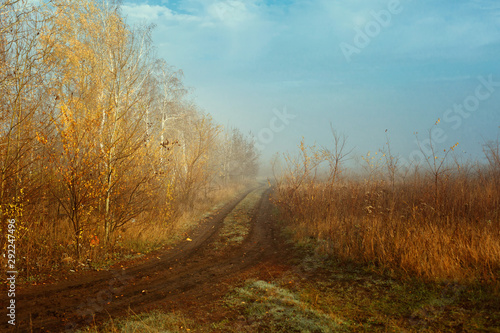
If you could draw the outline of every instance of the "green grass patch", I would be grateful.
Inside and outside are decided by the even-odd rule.
[[[124,333],[155,333],[186,332],[190,332],[191,328],[194,324],[182,314],[176,313],[165,313],[158,311],[151,312],[138,314],[133,314],[127,317],[108,321],[108,322],[102,325],[94,325],[77,331],[77,333],[113,333],[117,332]]]
[[[217,250],[229,246],[236,246],[242,243],[250,231],[251,227],[251,220],[253,215],[253,211],[266,189],[264,186],[251,192],[243,199],[223,221],[223,226],[221,229],[218,240],[213,244]]]
[[[381,269],[373,265],[346,261],[322,254],[314,240],[297,245],[297,250],[300,254],[294,263],[301,273],[295,276],[294,291],[300,293],[302,301],[314,309],[327,313],[340,314],[350,324],[349,329],[356,332],[455,332],[459,331],[474,332],[500,332],[500,300],[498,287],[476,283],[436,282],[425,281],[420,278],[404,277],[396,272]]]
[[[228,305],[236,309],[244,315],[246,324],[242,331],[261,332],[335,332],[348,331],[348,324],[337,316],[313,307],[302,300],[299,294],[295,293],[288,289],[281,287],[274,283],[258,280],[256,281],[250,281],[244,286],[236,289],[228,296],[226,301]]]

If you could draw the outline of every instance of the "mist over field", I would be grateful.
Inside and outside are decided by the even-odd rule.
[[[500,330],[500,4],[495,0],[422,1],[398,0],[3,0],[0,4],[0,255],[3,317],[0,330],[35,332],[379,332],[483,332]]]
[[[500,66],[497,60],[500,38],[498,17],[500,8],[496,1],[343,1],[215,1],[125,1],[122,10],[128,21],[156,24],[153,36],[160,54],[184,71],[187,84],[193,88],[200,106],[218,118],[221,122],[253,133],[259,141],[263,141],[262,158],[264,166],[275,152],[295,150],[303,135],[309,143],[326,144],[330,142],[330,125],[349,136],[349,142],[358,156],[381,149],[386,141],[386,129],[393,142],[393,150],[402,158],[410,160],[412,152],[419,150],[414,133],[419,132],[421,141],[426,139],[428,129],[439,119],[442,132],[439,148],[446,149],[459,142],[458,150],[467,158],[482,159],[482,143],[497,138],[500,122],[500,83]],[[270,128],[275,111],[285,110],[296,117],[270,137],[266,130]]]

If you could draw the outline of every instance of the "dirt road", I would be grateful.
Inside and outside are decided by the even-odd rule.
[[[224,291],[220,282],[268,260],[275,262],[286,255],[276,240],[276,229],[270,217],[269,189],[264,194],[254,209],[251,230],[248,236],[241,245],[224,250],[216,250],[213,245],[224,219],[247,194],[243,195],[229,203],[214,215],[204,220],[189,236],[192,241],[184,240],[171,249],[156,253],[146,261],[130,267],[98,272],[89,272],[70,281],[47,286],[36,286],[23,288],[17,296],[17,324],[14,329],[6,325],[6,320],[2,321],[1,329],[16,332],[71,332],[95,321],[99,322],[113,317],[126,314],[129,309],[136,313],[156,308],[167,310],[182,309],[190,299],[198,302],[209,301],[222,296]]]

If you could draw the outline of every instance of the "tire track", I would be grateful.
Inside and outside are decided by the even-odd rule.
[[[276,232],[270,218],[271,205],[268,199],[270,190],[265,191],[254,209],[250,233],[241,245],[228,251],[214,251],[213,246],[224,219],[251,191],[251,190],[223,207],[212,219],[205,219],[191,235],[192,242],[182,242],[173,249],[160,253],[145,262],[126,269],[92,273],[78,278],[74,281],[48,286],[31,287],[21,291],[16,300],[18,306],[17,325],[11,332],[64,332],[97,321],[102,321],[112,317],[126,314],[128,309],[138,312],[158,307],[168,310],[182,307],[183,299],[188,297],[207,301],[214,297],[213,285],[229,277],[276,256],[278,247],[275,240]]]

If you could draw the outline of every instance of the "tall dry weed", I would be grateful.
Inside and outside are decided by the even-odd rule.
[[[387,172],[375,172],[359,177],[340,177],[334,182],[323,180],[318,177],[319,170],[308,170],[308,174],[304,177],[305,164],[312,163],[306,159],[315,154],[311,150],[291,166],[286,167],[276,183],[274,199],[285,220],[289,222],[298,238],[316,237],[324,251],[345,259],[368,262],[428,279],[439,280],[464,280],[497,281],[500,275],[500,185],[498,181],[498,166],[495,157],[497,145],[487,146],[491,164],[487,165],[462,164],[456,159],[454,169],[450,163],[445,163],[436,181],[436,170],[414,167],[410,169],[397,168],[390,158],[385,160]],[[315,161],[315,166],[321,164]]]

